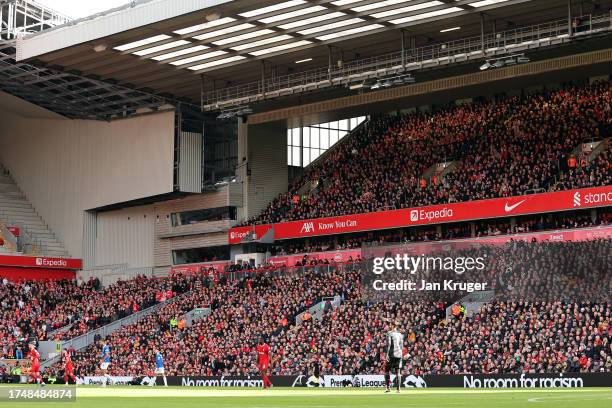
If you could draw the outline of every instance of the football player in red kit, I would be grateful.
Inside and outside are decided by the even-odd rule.
[[[73,363],[72,363],[70,354],[65,350],[61,352],[63,353],[62,354],[65,366],[64,369],[64,379],[66,384],[70,383],[69,382],[69,377],[76,385],[76,377],[74,374],[74,368]]]
[[[44,387],[45,384],[40,373],[40,355],[33,343],[29,343],[29,356],[32,362],[29,373],[30,378],[31,382],[35,382]]]
[[[259,369],[263,379],[264,389],[271,388],[272,384],[269,379],[268,374],[270,359],[269,352],[270,354],[270,347],[265,343],[263,338],[260,338],[257,347]]]

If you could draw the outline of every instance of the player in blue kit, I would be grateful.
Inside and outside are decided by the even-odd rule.
[[[167,380],[165,375],[164,362],[163,357],[159,349],[155,348],[154,350],[155,356],[155,373],[156,377],[160,375],[163,377],[164,384],[167,388]],[[156,382],[152,382],[148,385],[152,386],[155,385]]]
[[[101,361],[100,368],[106,380],[103,384],[103,388],[107,386],[107,384],[112,384],[114,383],[111,377],[108,373],[108,368],[110,367],[111,361],[110,348],[105,339],[102,342],[102,356]]]

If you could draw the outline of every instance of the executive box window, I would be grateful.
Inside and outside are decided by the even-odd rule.
[[[228,260],[230,259],[230,249],[229,245],[222,246],[206,247],[177,250],[172,250],[173,262],[174,265],[217,261]]]
[[[187,225],[201,222],[210,221],[232,220],[236,220],[236,207],[230,207],[223,207],[204,209],[181,212],[171,214],[172,226],[174,227],[182,225]]]

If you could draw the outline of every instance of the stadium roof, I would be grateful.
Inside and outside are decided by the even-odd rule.
[[[259,80],[263,74],[261,59],[266,61],[266,74],[280,75],[328,65],[333,58],[349,60],[399,51],[401,30],[425,43],[446,41],[480,34],[484,22],[487,32],[559,18],[567,14],[567,0],[243,0],[149,0],[137,1],[132,4],[29,36],[19,42],[17,60],[37,61],[47,65],[136,88],[198,101],[202,90]]]

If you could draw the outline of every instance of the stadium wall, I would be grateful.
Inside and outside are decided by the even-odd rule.
[[[83,225],[84,211],[109,205],[171,192],[173,183],[174,113],[169,112],[110,122],[41,118],[23,116],[17,113],[4,110],[0,113],[0,161],[10,172],[36,210],[63,243],[72,257],[83,257]],[[97,257],[96,264],[105,262],[103,258]]]
[[[154,230],[154,266],[161,271],[169,272],[173,263],[172,250],[182,249],[228,245],[228,230],[233,222],[229,220],[199,222],[194,224],[172,227],[171,213],[230,206],[230,188],[226,186],[215,191],[157,203],[154,206],[155,215]]]
[[[95,266],[115,264],[127,264],[127,268],[153,267],[153,255],[155,223],[154,206],[143,206],[98,213],[97,217],[95,257]]]
[[[246,164],[238,165],[238,176],[243,180],[247,180],[244,184],[245,210],[243,214],[246,218],[258,215],[274,199],[280,194],[287,191],[288,185],[287,144],[287,121],[278,121],[252,126],[239,121],[238,134],[239,145],[238,150],[239,159],[246,158]]]

